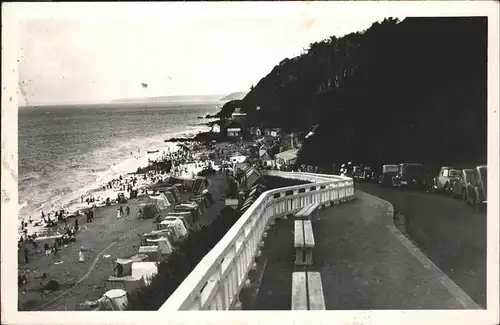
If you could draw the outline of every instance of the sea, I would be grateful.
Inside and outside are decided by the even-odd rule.
[[[147,106],[143,103],[109,104],[102,105],[21,107],[18,112],[18,161],[19,221],[32,215],[33,219],[39,219],[42,210],[46,213],[53,208],[63,207],[120,175],[136,171],[138,166],[150,155],[147,151],[169,151],[174,144],[164,142],[168,138],[190,136],[199,132],[208,130],[207,120],[199,118],[217,112],[217,102],[177,102],[176,103],[158,104]]]

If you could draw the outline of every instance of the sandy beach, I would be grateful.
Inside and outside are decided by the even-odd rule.
[[[127,203],[121,204],[124,210],[128,205],[131,210],[130,216],[125,216],[120,219],[116,218],[117,210],[120,205],[113,205],[96,208],[95,216],[93,222],[87,223],[85,217],[79,217],[80,230],[76,235],[76,241],[60,248],[59,256],[50,255],[45,257],[42,244],[35,250],[31,244],[22,244],[18,253],[19,273],[27,276],[28,282],[18,287],[18,311],[50,310],[54,311],[73,310],[89,310],[83,302],[98,300],[106,290],[106,281],[113,271],[113,259],[131,257],[136,254],[140,245],[140,239],[139,234],[156,229],[156,225],[151,218],[142,220],[137,215],[139,204],[149,201],[147,195],[134,199],[130,199]],[[214,200],[214,204],[203,213],[197,224],[208,224],[213,221],[225,205],[224,200],[229,189],[227,177],[220,174],[208,177],[209,185],[208,189]],[[41,280],[45,284],[50,280],[59,281],[60,289],[42,296],[39,292]],[[89,250],[86,254],[85,262],[78,262],[78,253],[82,245]],[[27,264],[24,259],[24,245],[28,246],[29,253]],[[181,196],[181,200],[187,200],[192,193],[184,192]],[[74,217],[67,221],[71,227],[74,223]],[[46,278],[39,278],[45,272]]]

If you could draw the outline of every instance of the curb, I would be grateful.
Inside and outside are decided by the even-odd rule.
[[[473,300],[472,300],[468,294],[466,293],[438,267],[416,246],[394,225],[394,215],[395,213],[393,205],[389,202],[378,197],[376,197],[387,205],[387,211],[385,215],[392,220],[384,226],[389,230],[389,232],[397,238],[402,245],[406,247],[411,254],[423,265],[425,269],[434,273],[435,278],[440,279],[440,281],[450,294],[456,299],[457,299],[464,309],[484,309]]]

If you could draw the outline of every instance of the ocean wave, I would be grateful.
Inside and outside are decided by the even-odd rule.
[[[87,177],[89,178],[80,186],[73,188],[67,185],[60,188],[53,189],[47,199],[37,207],[29,209],[29,202],[24,202],[22,208],[19,209],[20,213],[19,219],[28,215],[39,216],[41,212],[57,208],[67,208],[74,204],[79,202],[82,195],[87,196],[92,192],[102,188],[103,185],[110,181],[128,173],[137,171],[138,168],[147,166],[150,160],[154,160],[160,157],[163,152],[179,150],[175,143],[166,143],[162,141],[167,137],[187,136],[200,132],[204,128],[189,126],[184,129],[153,137],[149,141],[156,143],[155,148],[158,147],[159,153],[148,154],[147,152],[152,146],[141,149],[140,154],[136,153],[131,157],[117,159],[116,163],[111,163],[107,168],[103,167],[92,169],[88,171],[81,170],[76,172],[75,179]],[[123,149],[141,145],[140,143],[134,142],[133,144],[127,143],[117,146],[119,149],[114,148],[115,152],[121,153],[124,155],[129,152]],[[113,154],[113,147],[110,152],[106,152],[106,148],[94,155],[104,157]],[[45,181],[36,185],[38,189],[46,189],[50,187],[50,183]],[[32,193],[34,197],[40,196],[39,190]],[[145,140],[145,145],[149,140]],[[84,167],[79,164],[79,168]],[[34,177],[41,177],[32,175]]]

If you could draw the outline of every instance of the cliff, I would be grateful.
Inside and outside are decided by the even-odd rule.
[[[298,162],[328,166],[332,163],[341,163],[347,160],[377,164],[416,161],[438,165],[457,161],[485,163],[487,149],[486,140],[487,107],[486,81],[487,61],[487,19],[479,17],[442,18],[407,18],[401,22],[390,18],[375,24],[365,31],[348,34],[341,38],[334,37],[311,44],[309,50],[300,56],[282,61],[241,100],[228,101],[219,113],[219,117],[229,116],[236,106],[246,112],[251,123],[267,126],[279,126],[288,131],[308,132],[315,124],[319,125],[314,135],[305,140]]]

